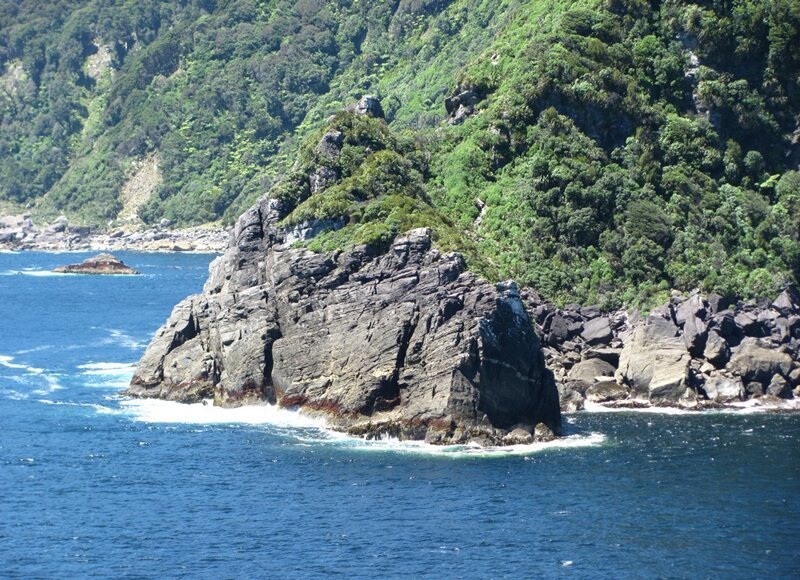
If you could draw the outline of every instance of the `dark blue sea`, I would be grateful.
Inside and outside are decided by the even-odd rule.
[[[265,406],[229,410],[152,401],[129,401],[119,397],[150,337],[180,298],[200,290],[212,256],[124,253],[118,256],[144,274],[137,277],[96,277],[47,274],[56,265],[83,260],[88,254],[0,253],[0,578],[134,577],[139,578],[400,578],[800,578],[800,415],[710,413],[704,414],[584,413],[567,416],[569,437],[557,443],[498,450],[463,447],[438,448],[394,441],[366,442],[329,432],[319,421]]]

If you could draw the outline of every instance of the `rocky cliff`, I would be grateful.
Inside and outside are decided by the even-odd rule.
[[[372,437],[389,435],[438,443],[477,441],[490,445],[529,440],[540,422],[557,434],[561,428],[558,394],[514,282],[492,285],[467,272],[463,258],[457,253],[442,254],[432,247],[430,229],[418,228],[396,238],[385,254],[360,246],[345,252],[315,253],[290,245],[294,237],[276,224],[287,213],[281,202],[266,197],[239,218],[226,253],[213,263],[203,293],[181,301],[150,343],[126,394],[188,402],[214,397],[215,404],[227,406],[267,402],[326,414],[335,428]]]

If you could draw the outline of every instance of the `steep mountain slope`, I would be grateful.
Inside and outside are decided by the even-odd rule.
[[[558,301],[576,300],[611,305],[660,301],[671,287],[701,288],[750,297],[773,295],[780,286],[797,280],[800,263],[799,223],[800,4],[792,0],[595,0],[567,1],[396,0],[391,2],[210,0],[178,1],[65,0],[45,3],[24,0],[0,6],[0,202],[10,210],[30,205],[43,220],[63,211],[92,224],[135,217],[151,223],[165,217],[183,224],[233,219],[261,194],[271,188],[299,205],[286,220],[321,222],[310,249],[331,249],[366,242],[385,244],[403,227],[434,226],[443,248],[466,250],[472,268],[491,278],[513,277]],[[325,119],[367,92],[380,97],[388,124],[362,127],[377,139],[373,146],[352,148],[337,176],[347,178],[329,189],[305,181]]]

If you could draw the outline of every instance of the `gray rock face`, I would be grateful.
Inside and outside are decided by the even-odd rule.
[[[728,360],[730,355],[730,351],[727,342],[716,332],[708,332],[705,348],[702,356],[718,368],[724,367]]]
[[[744,383],[757,382],[765,386],[769,385],[775,375],[787,377],[791,370],[793,362],[791,356],[785,353],[769,348],[761,343],[758,339],[746,338],[738,348],[726,367],[729,372],[742,377]]]
[[[371,95],[365,95],[355,104],[345,108],[345,110],[351,110],[360,115],[368,115],[377,118],[384,118],[384,112],[380,100]]]
[[[678,329],[673,323],[663,318],[651,316],[638,326],[626,343],[620,356],[620,365],[616,375],[617,381],[629,385],[635,393],[646,396],[652,401],[677,401],[685,392],[687,386],[689,365],[691,357],[682,338],[678,336]]]
[[[600,377],[613,377],[615,372],[615,367],[605,361],[597,358],[582,361],[574,365],[570,370],[567,376],[572,380],[585,382],[590,384],[595,382]]]
[[[561,426],[558,394],[514,282],[491,285],[466,272],[463,258],[457,254],[443,255],[431,248],[430,230],[414,230],[396,239],[386,254],[376,256],[364,247],[325,255],[287,247],[283,231],[273,225],[281,216],[280,204],[265,198],[238,220],[227,252],[213,263],[204,292],[181,302],[150,344],[126,392],[131,396],[164,398],[189,402],[213,396],[216,404],[230,406],[263,401],[327,414],[335,428],[372,437],[385,434],[442,443],[476,440],[502,445],[507,431],[525,424],[529,431],[540,421],[558,434]]]
[[[604,344],[608,344],[613,336],[608,317],[600,316],[591,319],[585,323],[581,335],[588,345]]]
[[[704,384],[704,389],[708,398],[713,401],[720,403],[725,403],[742,400],[745,390],[740,378],[730,378],[722,376],[718,376],[710,379]]]
[[[629,396],[629,389],[613,380],[605,380],[592,385],[586,392],[586,399],[592,402],[605,402],[622,400]]]

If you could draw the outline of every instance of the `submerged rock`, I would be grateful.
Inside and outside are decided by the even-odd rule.
[[[346,252],[317,254],[285,244],[286,232],[275,225],[282,216],[281,203],[265,197],[238,220],[227,252],[212,264],[204,292],[181,302],[153,339],[138,366],[126,394],[141,397],[155,397],[187,402],[213,397],[216,404],[230,406],[263,401],[325,414],[335,428],[370,437],[386,435],[445,444],[472,441],[504,445],[509,428],[544,423],[554,434],[561,431],[558,392],[514,282],[491,285],[471,274],[459,254],[443,254],[432,248],[430,229],[416,229],[396,238],[384,255],[360,246]]]
[[[110,275],[135,275],[140,273],[126,265],[122,261],[110,254],[102,253],[89,258],[78,264],[73,264],[57,267],[53,272],[62,273],[87,274]]]

